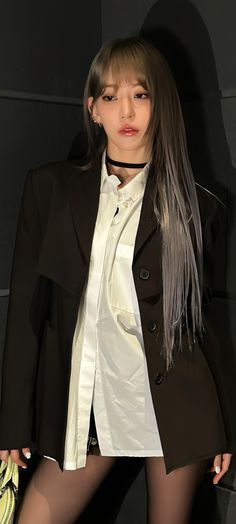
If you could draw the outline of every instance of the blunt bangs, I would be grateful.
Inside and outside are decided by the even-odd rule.
[[[102,93],[108,82],[106,81],[110,75],[115,86],[117,89],[123,81],[128,82],[136,81],[145,89],[149,92],[151,101],[153,99],[152,92],[150,68],[148,62],[148,56],[143,47],[132,43],[128,46],[124,46],[118,39],[116,45],[113,44],[111,48],[107,45],[102,49],[98,55],[91,72],[90,85],[90,91],[89,96],[93,96],[95,101]]]

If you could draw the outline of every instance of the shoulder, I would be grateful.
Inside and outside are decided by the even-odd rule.
[[[28,197],[33,199],[40,215],[43,216],[48,216],[49,210],[51,208],[52,202],[56,202],[61,205],[68,197],[68,187],[70,184],[73,191],[74,181],[76,178],[76,188],[80,187],[80,179],[82,180],[85,175],[86,171],[82,168],[81,161],[73,159],[42,164],[28,172],[25,179],[25,192]]]
[[[219,198],[204,187],[196,183],[196,189],[198,200],[201,220],[203,237],[203,241],[205,245],[209,244],[210,245],[215,242],[219,234],[223,224],[226,218],[227,208],[223,202]]]
[[[76,179],[77,183],[81,180],[82,181],[88,171],[84,169],[80,159],[75,159],[71,160],[66,160],[47,163],[41,165],[31,170],[26,176],[31,178],[32,190],[35,197],[36,201],[40,201],[45,202],[45,200],[49,201],[52,195],[60,195],[65,196],[67,193],[67,188],[70,181]]]
[[[69,160],[57,161],[43,164],[31,170],[30,173],[33,187],[37,193],[52,186],[52,184],[60,183],[63,184],[70,177],[72,173],[76,173],[78,177],[83,175],[84,171],[79,160],[72,159],[74,160]]]
[[[201,219],[202,227],[204,227],[207,223],[212,221],[218,218],[223,211],[225,207],[218,197],[203,186],[195,182],[196,191],[198,200],[199,208]]]

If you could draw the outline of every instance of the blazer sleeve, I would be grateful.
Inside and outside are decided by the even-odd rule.
[[[203,304],[211,301],[214,293],[215,283],[215,251],[218,240],[220,236],[222,225],[222,216],[220,212],[219,204],[216,199],[213,202],[212,199],[208,202],[212,204],[211,205],[210,210],[206,219],[202,227],[203,245],[203,257],[204,271],[203,294]]]
[[[40,275],[35,270],[41,243],[41,231],[39,217],[32,182],[32,171],[26,175],[24,185],[17,227],[10,281],[10,289],[3,359],[0,416],[0,449],[16,449],[30,445],[31,440],[34,392],[39,342],[37,328],[34,324],[33,320],[38,297]]]
[[[233,447],[233,436],[232,423],[233,413],[230,399],[232,395],[230,383],[234,382],[234,376],[233,367],[229,364],[232,359],[233,362],[233,348],[230,342],[229,331],[229,317],[226,304],[225,299],[217,295],[218,281],[219,276],[225,283],[226,275],[226,260],[224,259],[225,245],[225,232],[223,226],[226,221],[226,215],[222,205],[215,198],[211,200],[210,211],[202,228],[203,237],[204,280],[203,285],[203,318],[205,330],[203,348],[205,355],[211,369],[217,388],[224,421],[228,444],[227,451],[232,453]],[[229,379],[232,375],[232,381]]]

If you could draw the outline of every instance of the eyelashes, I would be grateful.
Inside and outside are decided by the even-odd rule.
[[[149,98],[149,94],[146,92],[144,93],[138,93],[134,96],[136,97],[134,98],[143,99]]]
[[[135,99],[141,100],[149,98],[149,94],[146,92],[144,93],[136,93],[134,96]],[[115,95],[103,95],[102,98],[105,102],[110,102],[114,101],[118,99]]]
[[[103,95],[102,97],[102,101],[103,100],[107,102],[111,102],[111,101],[116,99],[116,97],[111,95]]]

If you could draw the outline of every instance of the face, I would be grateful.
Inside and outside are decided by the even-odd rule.
[[[107,136],[108,146],[108,154],[113,158],[119,158],[124,153],[133,152],[137,153],[140,159],[143,155],[143,160],[147,160],[147,155],[150,155],[148,139],[145,135],[150,119],[151,109],[151,104],[149,94],[147,91],[135,78],[121,81],[117,87],[110,73],[106,80],[106,84],[102,93],[94,103],[93,98],[89,96],[88,105],[92,117],[97,123],[102,125]]]

